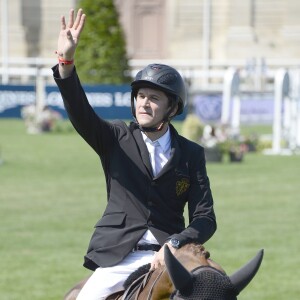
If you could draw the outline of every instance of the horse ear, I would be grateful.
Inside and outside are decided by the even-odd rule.
[[[237,294],[239,294],[250,282],[256,274],[261,264],[263,258],[264,252],[262,248],[257,254],[256,256],[240,269],[233,274],[229,277],[233,285],[234,285],[238,292]]]
[[[189,271],[185,269],[183,265],[176,259],[169,249],[168,246],[164,246],[164,257],[167,269],[171,279],[175,287],[175,289],[179,290],[184,295],[184,291],[191,286],[192,282],[192,277]]]

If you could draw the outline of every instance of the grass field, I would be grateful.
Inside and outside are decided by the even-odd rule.
[[[27,135],[22,121],[0,119],[0,149],[3,162],[0,166],[0,240],[0,300],[48,300],[61,299],[66,291],[78,280],[90,273],[82,267],[83,258],[95,223],[101,215],[106,202],[105,184],[98,157],[93,152],[75,132],[37,135]],[[265,255],[261,269],[249,286],[240,296],[239,300],[298,300],[300,293],[299,280],[300,276],[299,239],[300,186],[299,182],[300,168],[300,156],[265,156],[261,154],[248,154],[242,164],[232,164],[226,161],[221,164],[209,163],[207,166],[213,192],[218,223],[218,231],[205,246],[211,253],[212,258],[222,265],[229,275],[247,261],[261,248],[265,248]]]

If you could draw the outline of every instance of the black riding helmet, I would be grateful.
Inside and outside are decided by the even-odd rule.
[[[169,109],[166,113],[161,125],[156,128],[148,128],[140,127],[144,131],[159,131],[164,123],[170,121],[170,114],[175,106],[178,104],[178,108],[175,115],[178,115],[182,113],[186,102],[186,91],[185,84],[181,76],[178,71],[171,67],[166,65],[160,64],[151,64],[138,72],[134,80],[131,84],[132,89],[131,94],[131,108],[133,117],[136,118],[135,111],[134,99],[136,98],[138,90],[141,88],[147,87],[160,90],[166,93],[168,97],[171,102]]]

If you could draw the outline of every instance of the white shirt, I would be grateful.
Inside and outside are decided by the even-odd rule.
[[[153,169],[153,161],[156,159],[153,157],[151,157],[151,153],[153,153],[153,143],[158,142],[161,148],[161,152],[159,153],[155,153],[155,155],[160,155],[162,159],[161,166],[161,168],[166,164],[170,157],[171,153],[171,137],[169,127],[165,134],[155,141],[151,141],[146,135],[146,134],[142,132],[142,135],[148,149],[151,163]],[[139,244],[159,244],[155,237],[153,235],[150,230],[147,230],[143,236],[138,243]]]
[[[157,161],[155,157],[151,155],[153,155],[154,148],[154,144],[157,143],[160,145],[160,152],[155,152],[155,156],[160,156],[161,160],[161,164],[159,169],[161,170],[165,164],[166,164],[170,157],[171,153],[171,139],[170,132],[169,128],[168,128],[165,134],[158,139],[154,141],[150,140],[146,135],[146,134],[142,132],[142,135],[145,142],[148,150],[149,152],[150,159],[154,173],[155,175],[155,170],[154,161]]]

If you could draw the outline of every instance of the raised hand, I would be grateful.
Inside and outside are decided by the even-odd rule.
[[[76,18],[74,21],[74,9],[71,9],[69,15],[69,21],[67,26],[65,16],[61,16],[61,30],[59,34],[57,51],[56,52],[60,58],[70,61],[74,59],[75,51],[79,41],[80,35],[84,27],[86,15],[84,14],[82,9],[79,9],[76,16]]]

